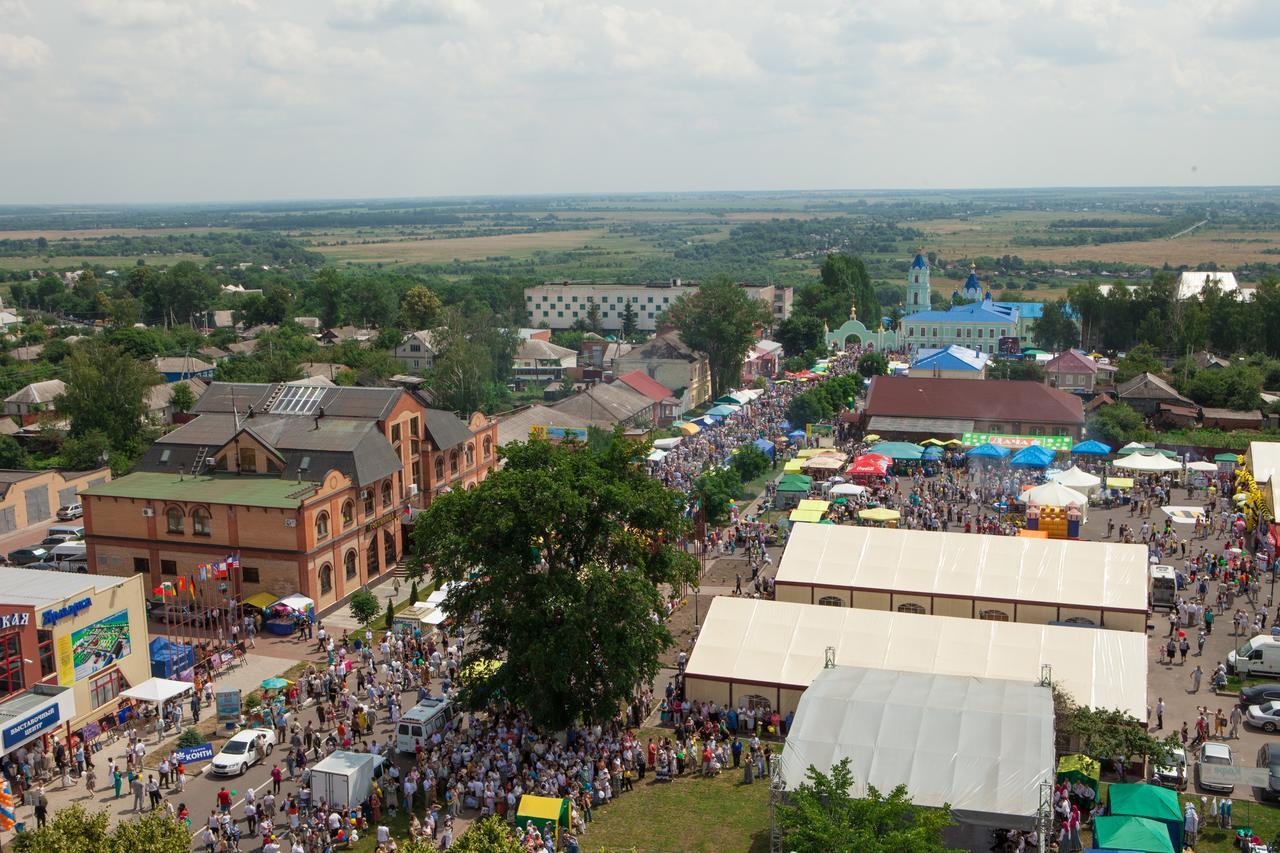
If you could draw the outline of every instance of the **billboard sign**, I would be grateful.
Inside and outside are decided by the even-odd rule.
[[[118,662],[132,652],[128,610],[122,610],[70,633],[73,674],[73,681],[79,681]]]
[[[973,447],[988,443],[998,446],[1017,450],[1033,445],[1038,445],[1057,452],[1068,452],[1074,444],[1071,436],[1031,436],[1011,435],[971,432],[965,432],[961,440],[965,446]]]

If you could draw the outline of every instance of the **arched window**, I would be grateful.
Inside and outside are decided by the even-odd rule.
[[[384,554],[385,558],[384,562],[386,566],[393,566],[396,561],[396,543],[395,536],[389,531],[384,531],[383,535],[384,545]]]
[[[367,515],[373,514],[375,510],[374,499],[374,493],[371,488],[363,490],[362,497],[363,497],[364,513]]]
[[[483,456],[483,460],[489,460],[492,455],[492,442],[491,438],[486,436],[483,440],[482,446]]]
[[[995,609],[987,609],[979,612],[979,618],[983,620],[1009,622],[1009,617],[1007,613],[1003,611]]]
[[[329,524],[330,518],[328,512],[322,511],[316,516],[316,536],[317,540],[322,540],[328,538],[329,534]]]
[[[473,467],[475,463],[474,452],[474,443],[467,443],[465,451],[467,469]]]
[[[823,606],[841,607],[845,606],[845,602],[840,596],[828,595],[818,599],[817,604]]]
[[[321,594],[326,594],[332,591],[333,587],[333,571],[332,566],[328,563],[324,563],[319,571],[319,585]]]
[[[197,507],[191,512],[193,531],[195,535],[209,536],[212,532],[211,527],[211,515],[208,510],[202,507]]]
[[[167,526],[167,532],[172,533],[181,534],[185,532],[185,517],[180,507],[169,507],[166,512]]]
[[[435,478],[438,481],[442,481],[445,476],[444,460],[442,456],[438,456],[435,460],[434,464]]]
[[[367,547],[366,560],[366,567],[367,575],[371,577],[377,574],[380,570],[379,563],[379,556],[378,541],[376,533],[370,537]]]
[[[390,507],[393,498],[392,485],[389,479],[383,483],[381,489],[381,495],[382,505],[384,509]]]
[[[348,500],[343,503],[341,512],[343,527],[350,527],[354,522],[354,501]]]
[[[459,453],[455,450],[450,453],[450,475],[456,475],[459,470]]]
[[[344,559],[345,575],[348,580],[356,578],[358,573],[358,558],[355,550],[351,549],[346,552]]]
[[[910,613],[923,615],[927,613],[926,608],[919,604],[915,603],[903,603],[897,607],[897,611],[903,613]]]

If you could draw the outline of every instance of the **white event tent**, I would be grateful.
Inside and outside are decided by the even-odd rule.
[[[1135,452],[1113,463],[1116,468],[1145,472],[1164,472],[1182,470],[1182,463],[1158,454],[1146,454]]]
[[[1031,682],[938,675],[839,666],[822,669],[802,696],[780,760],[784,785],[793,790],[805,781],[810,765],[824,773],[848,757],[853,778],[850,795],[864,798],[870,785],[885,793],[905,784],[915,805],[937,808],[949,803],[956,823],[997,828],[1033,829],[1040,802],[1040,784],[1055,780],[1053,697],[1050,688]]]
[[[1050,479],[1062,486],[1090,495],[1101,489],[1101,478],[1073,465],[1070,469],[1050,475]]]
[[[1031,505],[1057,507],[1075,506],[1085,508],[1088,502],[1087,496],[1055,480],[1024,491],[1018,497],[1019,501]]]

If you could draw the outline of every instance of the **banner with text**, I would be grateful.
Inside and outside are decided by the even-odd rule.
[[[997,446],[1013,449],[1019,449],[1034,445],[1038,445],[1057,452],[1068,452],[1074,444],[1071,436],[1029,436],[996,434],[973,432],[965,432],[961,439],[964,445],[972,447],[988,443]]]

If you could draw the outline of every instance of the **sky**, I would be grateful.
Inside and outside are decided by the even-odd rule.
[[[649,0],[0,0],[0,204],[234,201],[280,199],[747,190],[1280,184],[1280,11],[1271,0],[1116,1],[1100,0]]]

